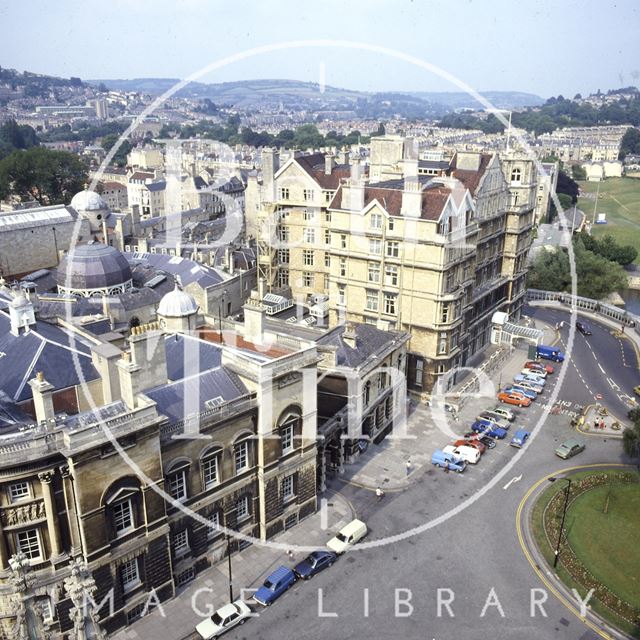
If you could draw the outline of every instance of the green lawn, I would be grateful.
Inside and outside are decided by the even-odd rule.
[[[588,568],[594,577],[609,588],[614,593],[630,604],[640,607],[640,547],[638,543],[640,528],[640,485],[611,484],[597,487],[578,496],[571,504],[567,512],[567,526],[569,544],[584,566]],[[608,512],[603,513],[608,493],[609,495]]]
[[[592,230],[594,236],[609,234],[622,244],[631,244],[636,247],[640,247],[640,179],[634,178],[609,178],[600,183],[600,190],[597,205],[597,213],[607,213],[607,225],[593,225]],[[584,211],[589,221],[593,221],[595,199],[580,197],[577,204],[578,208]],[[598,189],[598,183],[581,181],[579,185],[582,190],[595,195]],[[640,254],[635,262],[640,265]]]

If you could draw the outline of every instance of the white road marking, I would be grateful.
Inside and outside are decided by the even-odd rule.
[[[522,475],[518,475],[520,476],[515,476],[503,486],[503,490],[504,490],[508,489],[510,485],[519,481],[522,479]]]
[[[598,365],[598,366],[604,375],[606,373],[604,369],[600,364],[601,363],[597,363]]]

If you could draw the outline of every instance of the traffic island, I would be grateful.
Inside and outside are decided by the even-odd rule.
[[[608,622],[634,638],[640,638],[640,548],[636,542],[640,525],[640,476],[637,472],[614,470],[596,472],[583,472],[560,478],[540,495],[533,509],[531,517],[531,530],[540,552],[561,581],[570,589],[576,589],[583,599],[593,589],[589,604],[592,610]],[[553,567],[557,555],[557,567]]]
[[[580,432],[592,435],[598,435],[610,437],[621,437],[626,424],[609,412],[607,408],[602,405],[599,404],[588,407],[582,417],[572,423]]]

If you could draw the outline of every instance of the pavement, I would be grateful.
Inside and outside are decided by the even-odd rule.
[[[318,591],[317,599],[310,587],[296,584],[273,608],[260,611],[260,622],[250,621],[251,631],[229,631],[228,638],[280,638],[299,633],[301,619],[307,618],[305,635],[309,638],[344,637],[390,638],[439,637],[443,636],[512,638],[506,627],[474,619],[437,620],[422,611],[410,622],[398,621],[398,607],[389,611],[388,601],[378,599],[369,621],[368,593],[391,585],[425,590],[424,581],[453,588],[469,606],[481,590],[481,605],[491,584],[516,600],[524,585],[539,586],[522,552],[512,544],[501,546],[499,558],[492,546],[466,557],[464,572],[458,562],[448,566],[452,548],[471,549],[476,542],[504,537],[507,515],[515,512],[525,486],[516,484],[522,477],[539,478],[565,464],[548,453],[574,432],[569,420],[582,413],[583,404],[564,402],[548,417],[537,440],[521,451],[507,446],[508,438],[463,474],[448,474],[436,471],[430,463],[431,453],[461,435],[479,412],[496,405],[495,391],[518,373],[527,357],[526,345],[511,350],[489,376],[493,386],[489,392],[470,395],[456,414],[439,414],[430,406],[410,404],[406,431],[401,438],[388,437],[379,445],[372,445],[341,473],[330,478],[327,491],[318,497],[319,511],[264,545],[255,544],[232,556],[234,597],[239,597],[241,588],[254,589],[280,564],[292,566],[307,554],[295,545],[322,547],[337,530],[356,516],[366,520],[370,531],[368,539],[384,541],[384,564],[380,564],[382,548],[363,549],[340,560],[338,566],[313,578]],[[228,602],[229,584],[226,560],[201,573],[173,599],[112,637],[118,640],[148,639],[177,640],[195,637],[193,630],[199,619],[193,608],[194,601],[204,615],[209,607],[213,610]],[[561,603],[549,603],[553,618],[545,636],[542,619],[529,620],[523,612],[512,624],[518,629],[518,638],[593,638],[582,623],[565,619]],[[545,344],[563,343],[562,331],[555,331],[556,315],[545,310],[532,309],[532,324],[544,331]],[[582,456],[592,462],[621,461],[619,440],[600,438],[602,451],[590,446]],[[530,409],[516,411],[518,428],[534,429],[541,408],[547,406],[541,396]],[[450,513],[451,506],[463,505],[467,513],[454,523],[429,530],[439,514]],[[569,393],[586,406],[590,393],[575,376],[566,376]],[[339,617],[321,615],[323,591],[334,594],[330,610],[344,608]],[[493,477],[518,459],[518,475],[507,482]],[[379,502],[375,497],[376,486],[381,486],[387,495]],[[528,613],[528,604],[516,601],[513,607]],[[547,386],[553,388],[559,377],[554,373]],[[580,358],[592,357],[581,349]],[[363,614],[363,591],[367,603]],[[251,592],[241,594],[248,601]],[[291,545],[293,558],[286,553]],[[335,600],[336,586],[341,596]],[[485,625],[480,633],[475,625]]]

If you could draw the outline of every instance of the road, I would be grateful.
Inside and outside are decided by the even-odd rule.
[[[536,608],[531,616],[531,591],[544,587],[523,555],[516,534],[516,511],[528,488],[541,478],[575,465],[625,462],[619,439],[588,438],[586,451],[572,461],[563,461],[552,454],[558,443],[574,435],[567,415],[550,415],[523,451],[514,450],[503,441],[463,474],[447,473],[431,468],[420,474],[406,491],[387,495],[378,503],[372,493],[347,484],[343,490],[345,496],[361,506],[358,515],[370,526],[369,542],[397,535],[401,537],[373,548],[356,549],[340,559],[332,568],[314,578],[310,583],[298,583],[269,609],[259,611],[261,617],[227,634],[228,638],[276,639],[287,638],[421,639],[440,638],[537,640],[541,639],[586,640],[601,637],[566,609],[551,593],[544,605],[545,617]],[[571,360],[562,366],[569,367],[559,398],[586,405],[598,390],[608,399],[621,401],[605,381],[609,377],[623,389],[638,373],[620,365],[621,347],[609,333],[595,325],[593,337],[578,336]],[[424,524],[474,497],[485,488],[485,493],[465,509],[439,525],[412,536],[402,537],[403,532]],[[538,401],[518,415],[516,425],[532,428],[540,415],[542,402]],[[517,465],[498,483],[486,490],[489,482],[512,457],[519,456]],[[553,320],[557,312],[535,308],[533,315]],[[442,599],[453,598],[450,609],[438,606],[438,588]],[[559,378],[554,373],[546,386],[553,387]],[[625,358],[636,357],[622,346]]]

